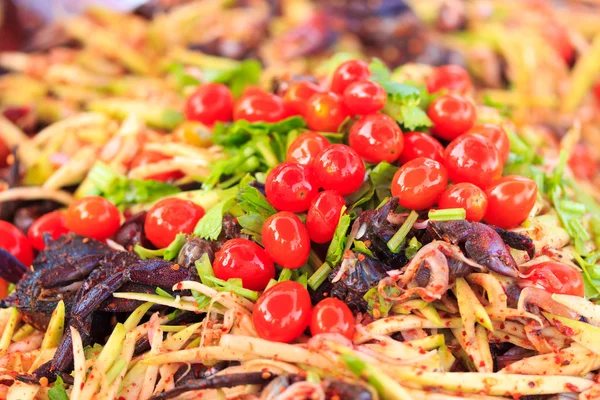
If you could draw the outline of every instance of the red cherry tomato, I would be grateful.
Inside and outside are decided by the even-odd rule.
[[[91,196],[77,200],[70,205],[66,211],[65,216],[65,220],[67,229],[72,232],[99,240],[103,240],[112,236],[120,228],[120,214],[117,207],[104,198],[97,196]]]
[[[466,182],[472,183],[480,187],[484,188],[500,177],[502,173],[503,164],[496,148],[489,140],[484,137],[477,134],[465,134],[453,140],[446,148],[445,153],[446,166],[450,180],[455,183]]]
[[[448,175],[443,165],[434,160],[426,158],[418,158],[408,162],[399,168],[392,181],[391,191],[393,196],[399,197],[400,203],[403,207],[416,210],[420,210],[430,208],[436,203],[447,186],[448,180]]]
[[[573,173],[577,178],[582,179],[593,180],[598,173],[598,165],[596,161],[593,157],[587,146],[582,143],[577,143],[572,150],[568,164]]]
[[[33,260],[33,252],[29,242],[23,233],[15,226],[5,221],[0,221],[0,248],[5,250],[17,259],[24,265],[28,267],[30,266]]]
[[[502,177],[485,190],[488,201],[488,205],[484,220],[490,224],[497,226],[504,229],[511,228],[520,224],[527,218],[535,203],[538,189],[536,184],[533,180],[516,175]]]
[[[573,45],[571,42],[567,29],[560,23],[552,21],[545,21],[543,28],[543,34],[546,39],[567,64],[569,64],[574,60],[575,54],[575,50]]]
[[[235,103],[234,108],[247,97],[257,95],[267,95],[268,93],[262,88],[258,86],[252,85],[250,85],[245,88],[242,94],[237,100]]]
[[[302,212],[307,210],[312,200],[317,194],[318,188],[308,166],[288,162],[284,162],[275,167],[267,176],[265,186],[266,196],[269,201],[276,209],[281,211]]]
[[[593,87],[593,92],[596,99],[596,102],[600,103],[600,82],[597,82]]]
[[[359,60],[350,60],[341,64],[334,72],[331,83],[331,90],[335,93],[342,95],[345,89],[352,83],[358,81],[365,80],[370,77],[369,67],[366,62]]]
[[[294,269],[302,267],[308,259],[310,248],[310,239],[306,228],[299,218],[295,214],[288,211],[281,211],[268,218],[263,225],[262,230],[262,241],[265,249],[273,261],[285,268]]]
[[[310,98],[306,109],[305,118],[309,128],[317,131],[336,132],[340,125],[347,117],[349,113],[342,101],[340,97],[332,93],[317,93]]]
[[[303,165],[311,165],[319,153],[327,147],[331,143],[322,135],[315,132],[305,132],[297,137],[288,148],[286,156],[286,161],[293,162]]]
[[[277,122],[287,117],[287,112],[283,100],[279,97],[273,94],[266,93],[264,94],[255,94],[245,96],[239,100],[235,107],[234,114],[234,120],[246,120],[250,122]]]
[[[341,144],[335,144],[328,147],[319,154],[313,165],[314,172],[318,185],[327,190],[334,190],[343,195],[347,195],[354,192],[360,187],[364,180],[365,174],[365,167],[361,158],[355,150],[348,146]]]
[[[584,282],[581,272],[573,266],[553,261],[546,261],[532,266],[525,272],[526,278],[522,281],[530,282],[536,285],[542,286],[547,291],[553,293],[570,295],[584,297]]]
[[[212,126],[216,122],[224,122],[231,121],[233,116],[234,98],[229,88],[222,84],[212,83],[208,83],[201,86],[189,96],[186,102],[185,109],[186,119],[191,120],[198,121],[206,125]]]
[[[349,145],[366,161],[370,163],[378,163],[382,161],[393,162],[399,157],[403,149],[404,144],[404,140],[401,129],[393,119],[387,115],[383,114],[370,114],[362,117],[355,123],[352,126],[349,133]]]
[[[338,333],[349,339],[353,338],[355,327],[355,320],[352,312],[346,304],[339,299],[330,297],[320,301],[314,308],[312,314],[310,326],[312,336],[323,333]]]
[[[275,277],[275,268],[272,260],[265,250],[251,240],[243,239],[231,239],[224,244],[216,254],[213,264],[213,270],[216,277],[223,280],[227,280],[233,278],[240,278],[244,288],[260,291],[266,287],[269,281]]]
[[[438,203],[440,209],[457,208],[464,208],[466,211],[466,220],[477,222],[481,220],[485,214],[487,207],[487,198],[483,190],[476,186],[470,183],[460,183],[447,188],[442,195]]]
[[[442,163],[444,159],[443,157],[444,147],[439,141],[432,136],[428,134],[420,132],[409,132],[404,135],[404,146],[399,158],[400,163],[403,164],[411,160],[422,157],[429,158]]]
[[[8,282],[5,280],[0,278],[0,299],[5,299],[3,298],[7,297],[8,293],[9,282]]]
[[[200,206],[190,201],[177,198],[167,198],[158,202],[149,210],[144,223],[144,230],[147,237],[157,248],[163,248],[168,246],[175,238],[178,233],[192,233],[197,223],[205,215],[205,210]]]
[[[299,337],[309,325],[312,305],[309,293],[302,285],[294,281],[288,280],[275,285],[263,293],[258,300],[254,308],[252,317],[255,328],[259,336],[264,339],[277,342],[290,342]]]
[[[306,221],[306,225],[310,239],[317,243],[324,243],[328,242],[332,239],[340,217],[342,208],[345,204],[343,197],[337,192],[329,190],[325,190],[317,195],[308,210]]]
[[[7,159],[10,153],[10,149],[3,140],[0,139],[0,168],[5,167],[9,164],[7,164]]]
[[[476,119],[476,112],[475,108],[471,102],[457,95],[450,94],[441,96],[432,102],[428,109],[428,115],[434,125],[433,132],[438,136],[447,140],[452,140],[472,128]]]
[[[155,151],[142,151],[135,156],[131,162],[130,168],[133,169],[144,165],[156,163],[162,161],[171,159],[171,157],[167,156]],[[184,176],[182,172],[178,170],[171,171],[159,173],[146,178],[151,180],[164,181],[173,181],[179,179]]]
[[[58,210],[46,214],[38,218],[30,227],[28,233],[28,238],[32,247],[40,251],[45,248],[44,238],[44,234],[48,233],[53,240],[58,239],[61,235],[69,233],[66,224],[65,212]]]
[[[351,112],[355,114],[364,115],[376,112],[382,109],[385,105],[387,98],[387,93],[382,86],[374,82],[366,80],[355,82],[347,86],[343,94],[343,99],[344,103]]]
[[[445,89],[452,93],[464,94],[468,93],[472,88],[472,84],[471,79],[467,71],[461,67],[456,65],[446,65],[435,68],[427,79],[426,82],[427,88],[429,93],[435,93],[441,90]]]
[[[510,150],[510,145],[509,141],[508,136],[504,130],[500,126],[493,124],[488,123],[484,124],[476,125],[468,132],[478,134],[488,139],[497,149],[503,164],[505,163],[509,156]]]
[[[305,115],[309,99],[316,93],[321,93],[322,89],[314,83],[306,81],[299,81],[291,84],[285,93],[284,98],[284,103],[289,110],[296,114]]]

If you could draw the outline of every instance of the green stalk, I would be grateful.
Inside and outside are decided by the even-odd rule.
[[[331,273],[332,269],[330,265],[325,261],[315,272],[308,280],[308,286],[313,290],[317,290],[322,283],[326,280],[328,275]]]
[[[287,268],[284,268],[281,272],[279,278],[278,277],[278,282],[281,282],[289,280],[292,278],[292,270]]]
[[[228,281],[224,281],[215,277],[207,276],[205,278],[221,287],[214,287],[220,291],[227,291],[235,293],[235,294],[250,300],[256,301],[259,296],[257,291],[250,290]]]
[[[173,241],[169,245],[165,250],[163,256],[165,260],[172,260],[177,257],[181,249],[186,241],[186,234],[178,233]]]
[[[203,284],[210,287],[214,287],[214,284],[206,277],[215,277],[210,260],[208,254],[204,253],[199,260],[195,261],[195,266],[202,283]]]
[[[102,192],[109,192],[112,188],[116,186],[117,182],[123,177],[117,173],[104,163],[98,160],[93,166],[88,175],[88,179],[92,182],[94,186]]]
[[[172,299],[175,299],[175,297],[161,288],[159,287],[158,286],[155,290],[156,294],[160,296]]]
[[[451,209],[430,210],[428,214],[429,220],[438,221],[463,220],[466,218],[466,210],[463,208],[449,208]]]
[[[155,258],[159,258],[163,257],[165,250],[166,249],[159,249],[155,250],[147,249],[138,244],[134,246],[134,252],[143,260]]]
[[[405,240],[407,235],[418,218],[418,214],[416,211],[412,210],[404,222],[398,230],[393,236],[387,243],[387,247],[394,253],[398,253],[401,247]]]

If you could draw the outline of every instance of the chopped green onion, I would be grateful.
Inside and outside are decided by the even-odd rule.
[[[551,178],[552,183],[553,183],[557,185],[560,183],[564,173],[564,169],[565,169],[569,158],[569,154],[564,149],[560,151],[559,160],[555,168]]]
[[[165,260],[172,260],[176,258],[186,241],[186,234],[178,233],[175,238],[164,251],[164,255],[163,256]]]
[[[278,281],[274,279],[270,279],[270,280],[267,285],[265,289],[265,291],[269,289],[278,283]]]
[[[206,276],[205,278],[210,281],[220,286],[214,288],[220,291],[228,291],[245,298],[255,301],[259,298],[258,293],[259,292],[251,290],[238,286],[238,282],[234,280],[231,282],[222,280],[212,276]]]
[[[575,214],[584,214],[587,210],[587,208],[584,204],[568,200],[561,200],[558,205],[561,209],[567,212]]]
[[[415,238],[417,237],[412,237],[414,238],[411,238],[405,251],[406,258],[407,257],[410,261],[415,256],[418,251],[422,246],[422,244]]]
[[[427,217],[431,220],[436,221],[462,220],[466,219],[466,210],[463,208],[450,208],[448,209],[430,210]]]
[[[354,250],[364,254],[370,257],[374,257],[374,256],[371,250],[366,246],[365,242],[357,240],[353,241],[354,246]]]
[[[278,282],[281,282],[286,281],[291,279],[292,275],[292,270],[287,268],[284,268],[281,272],[279,278],[278,277]]]
[[[298,277],[295,281],[299,283],[305,287],[303,288],[307,288],[308,280],[308,275],[305,273],[304,273]]]
[[[317,290],[321,284],[325,281],[332,270],[331,266],[325,261],[315,272],[308,280],[309,287],[313,290]]]
[[[198,309],[201,310],[210,304],[211,298],[193,290],[191,292],[193,297],[197,304]]]
[[[195,260],[195,266],[202,283],[203,284],[212,288],[214,285],[207,277],[215,277],[209,257],[207,253],[204,253],[199,260]]]
[[[174,299],[175,297],[161,288],[159,287],[157,287],[155,291],[157,295],[158,294],[160,296],[169,298]]]
[[[163,257],[165,250],[166,249],[159,249],[155,250],[147,249],[145,248],[140,245],[135,245],[134,250],[135,253],[143,260],[154,258],[158,258]]]
[[[168,315],[168,320],[171,321],[180,315],[184,313],[184,311],[179,309],[175,309],[174,311],[169,314]]]
[[[416,211],[412,210],[404,222],[398,230],[387,243],[387,247],[394,253],[398,253],[405,240],[407,235],[418,218],[418,214]]]

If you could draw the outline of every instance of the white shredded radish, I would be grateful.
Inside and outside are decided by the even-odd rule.
[[[81,337],[78,331],[74,327],[70,327],[71,336],[73,345],[74,365],[74,379],[73,388],[71,392],[71,398],[76,399],[80,397],[84,382],[86,373],[84,351]]]
[[[42,186],[43,189],[55,190],[81,182],[92,167],[96,159],[95,150],[89,146],[81,149],[65,164],[63,165],[57,170],[46,180]]]
[[[104,126],[110,122],[110,120],[106,115],[93,112],[84,112],[86,113],[81,113],[52,124],[40,131],[36,135],[32,140],[32,143],[37,146],[41,146],[61,132],[70,130],[74,131],[92,126]]]
[[[18,187],[16,188],[11,188],[0,192],[0,203],[9,201],[20,200],[52,200],[67,205],[71,204],[74,200],[74,198],[70,193],[61,190],[47,189],[39,187]]]

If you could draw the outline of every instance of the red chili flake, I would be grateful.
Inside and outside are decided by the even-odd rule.
[[[481,362],[480,360],[479,367],[485,367],[485,363],[483,360]]]
[[[180,268],[179,264],[175,264],[170,268],[175,271],[176,271],[180,269]]]
[[[505,335],[504,339],[508,341],[510,338],[510,336],[509,335]]]
[[[580,391],[578,387],[570,383],[568,383],[565,385],[568,390],[574,392],[578,392]]]
[[[88,243],[89,242],[89,238],[85,237],[86,238],[82,239],[83,244],[84,243]]]
[[[182,288],[182,284],[180,283],[178,283],[176,287],[177,287],[177,290],[181,290]]]
[[[505,329],[505,324],[503,323],[500,324],[500,329],[503,330]]]
[[[420,354],[424,354],[427,352],[422,348],[420,348],[419,351]]]
[[[357,257],[360,262],[364,261],[365,257],[364,254],[360,253],[359,253]]]

